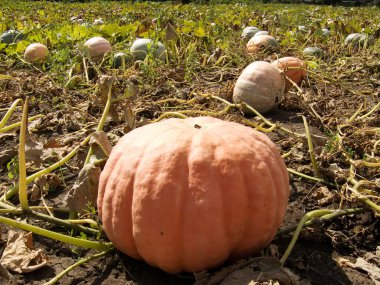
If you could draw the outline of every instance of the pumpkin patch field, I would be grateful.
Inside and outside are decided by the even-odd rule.
[[[66,3],[39,1],[6,1],[0,1],[0,284],[72,284],[195,285],[301,284],[380,284],[380,7],[348,7],[227,1],[223,4],[197,2],[186,4],[171,2],[96,1],[89,3]]]

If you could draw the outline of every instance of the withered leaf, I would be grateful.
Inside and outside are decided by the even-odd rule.
[[[80,172],[78,178],[66,196],[65,199],[66,206],[70,209],[79,212],[83,212],[89,204],[96,205],[97,196],[99,180],[101,169],[98,165],[99,161],[105,162],[109,155],[112,149],[105,132],[99,131],[94,133],[90,141],[90,144],[92,148],[92,154],[90,158],[89,163],[84,166]]]
[[[91,155],[89,163],[95,163],[101,160],[104,160],[108,158],[111,152],[112,148],[112,147],[109,141],[106,133],[102,131],[99,131],[92,134],[90,141],[90,145],[92,148],[92,155]]]
[[[165,33],[167,42],[168,41],[177,40],[179,37],[174,26],[170,23],[168,23],[165,28]]]
[[[67,207],[71,210],[82,213],[87,207],[89,205],[96,206],[99,179],[101,171],[101,167],[96,167],[92,164],[86,164],[82,169],[79,174],[78,178],[69,192],[65,197],[64,201]]]
[[[0,262],[5,268],[11,271],[19,273],[26,273],[34,271],[48,264],[48,257],[44,254],[42,249],[34,249],[33,244],[32,233],[18,232],[9,229],[8,236],[8,240],[2,256]]]
[[[111,91],[111,100],[115,99],[115,97],[112,91],[114,79],[112,76],[104,75],[102,75],[99,79],[98,85],[99,87],[100,93],[100,97],[103,104],[107,104],[108,96]],[[116,107],[114,104],[111,104],[109,110],[108,114],[114,121],[118,122],[120,121]]]
[[[61,183],[61,178],[57,175],[53,173],[49,173],[44,175],[43,175],[35,180],[33,183],[32,189],[29,191],[31,192],[30,201],[34,202],[40,199],[42,195],[43,195],[48,193],[49,189],[58,187]]]
[[[6,268],[0,263],[0,280],[1,282],[3,278],[5,280],[9,280],[13,277],[12,276]]]

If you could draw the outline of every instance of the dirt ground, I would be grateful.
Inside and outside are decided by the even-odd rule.
[[[357,258],[379,253],[380,228],[378,220],[368,208],[361,213],[345,216],[326,221],[320,221],[303,230],[285,266],[290,271],[297,276],[298,283],[284,281],[280,284],[351,284],[355,285],[374,284],[367,272],[352,267]],[[30,130],[33,140],[42,144],[44,150],[53,149],[60,155],[65,154],[94,129],[101,115],[103,104],[96,99],[96,91],[92,88],[80,90],[66,90],[56,85],[49,76],[41,74],[36,77],[30,70],[4,70],[0,72],[20,78],[14,81],[1,81],[2,99],[0,108],[7,108],[14,100],[29,93],[30,99],[30,116],[43,113],[45,117],[31,124]],[[226,265],[207,272],[192,274],[169,275],[140,261],[134,260],[120,253],[112,252],[106,256],[74,269],[62,278],[58,284],[72,285],[85,284],[163,284],[276,284],[269,280],[258,283],[244,283],[245,273],[238,277],[230,275],[240,270],[247,269],[252,273],[257,270],[255,257]],[[139,92],[116,109],[121,117],[125,106],[131,106],[138,127],[157,117],[167,110],[187,109],[214,112],[222,110],[224,106],[220,102],[206,99],[196,94],[211,94],[230,100],[232,83],[240,71],[235,68],[224,72],[224,80],[219,82],[219,74],[200,73],[203,79],[190,85],[179,80],[175,85],[160,84],[140,86]],[[270,121],[297,132],[305,133],[301,115],[306,116],[309,121],[312,134],[328,140],[325,129],[333,129],[339,122],[355,113],[359,105],[352,93],[343,90],[331,83],[327,94],[325,85],[311,76],[303,86],[303,94],[301,98],[293,88],[275,112],[265,115]],[[291,175],[291,193],[288,209],[281,229],[295,227],[306,212],[322,208],[337,209],[363,206],[359,201],[343,199],[343,194],[335,187],[313,182]],[[30,273],[14,274],[11,280],[1,280],[4,285],[43,284],[80,258],[94,252],[66,245],[34,234],[35,247],[43,249],[49,260],[49,265]],[[268,134],[284,154],[298,144],[297,151],[285,159],[287,166],[306,174],[313,175],[306,142],[277,131]],[[44,198],[48,206],[63,207],[63,199],[74,183],[88,150],[85,146],[61,171],[64,181],[51,189]],[[0,134],[1,150],[0,154],[2,187],[6,187],[13,183],[9,175],[9,162],[17,153],[17,132]],[[128,123],[124,120],[116,121],[110,118],[106,123],[104,129],[113,145],[127,131]],[[264,253],[268,257],[281,257],[290,241],[291,235],[282,233],[273,242],[269,250]],[[347,135],[348,144],[357,153],[368,151],[366,141],[374,138],[372,133],[365,138]],[[132,77],[119,74],[115,86],[115,96],[120,95]],[[222,118],[243,123],[244,117],[238,109],[217,115]],[[182,100],[198,99],[194,105],[171,102],[160,104],[156,101],[175,97]],[[9,227],[1,225],[0,256],[5,246]],[[378,113],[359,128],[380,127]],[[379,177],[379,170],[357,169],[363,177]],[[329,165],[343,160],[335,153],[324,161]],[[322,123],[305,105],[313,105],[322,118]],[[371,91],[378,98],[380,86],[378,81]],[[56,162],[56,156],[50,155],[42,163]],[[162,70],[162,76],[180,76],[180,71],[175,74]],[[30,163],[29,173],[40,167]],[[19,109],[13,121],[17,121],[21,113]],[[50,229],[62,231],[59,227],[46,226]],[[38,199],[32,205],[40,205],[42,200]],[[37,223],[32,218],[26,218],[29,223]],[[339,183],[339,174],[332,178]],[[319,157],[323,163],[323,156],[320,151]],[[0,118],[6,111],[1,109]],[[355,84],[352,89],[361,88]],[[341,162],[340,167],[346,166]]]

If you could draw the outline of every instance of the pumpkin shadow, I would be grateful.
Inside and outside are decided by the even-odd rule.
[[[133,259],[119,252],[118,255],[119,259],[123,266],[127,275],[127,279],[134,280],[136,284],[143,285],[189,285],[194,283],[195,279],[194,275],[189,273],[175,274],[170,274],[163,271],[157,268],[151,266],[144,262]]]

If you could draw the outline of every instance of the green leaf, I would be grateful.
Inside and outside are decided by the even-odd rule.
[[[29,44],[25,41],[20,41],[19,43],[18,41],[15,52],[20,53],[24,52],[24,51],[28,45]]]
[[[312,69],[318,69],[318,67],[319,67],[317,62],[313,61],[307,61],[308,68],[309,67]]]
[[[203,37],[207,34],[206,33],[202,27],[198,27],[198,28],[194,30],[194,34],[198,37]]]

